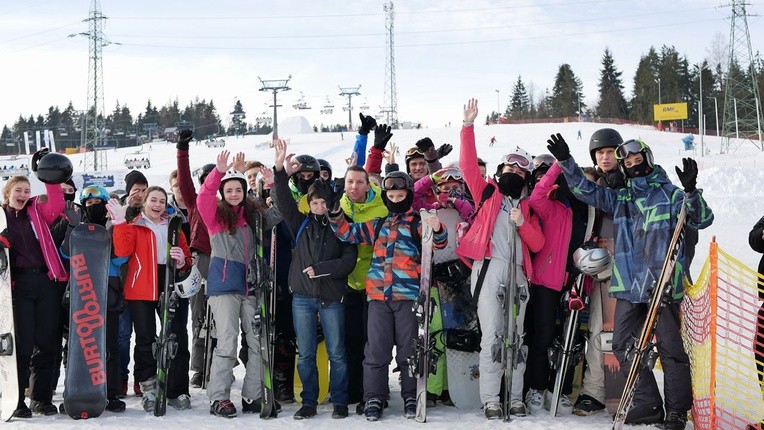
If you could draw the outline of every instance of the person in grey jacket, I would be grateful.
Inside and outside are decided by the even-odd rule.
[[[300,212],[289,188],[288,179],[292,172],[285,170],[286,142],[278,139],[275,143],[276,153],[274,173],[275,177],[272,195],[275,206],[283,216],[293,240],[294,248],[289,274],[289,285],[293,296],[292,307],[293,321],[298,343],[298,373],[303,384],[302,406],[293,416],[297,420],[315,417],[318,394],[318,371],[316,363],[317,340],[317,323],[319,319],[324,333],[330,365],[330,391],[334,408],[332,417],[338,419],[348,417],[348,383],[347,360],[345,349],[345,322],[343,299],[347,286],[347,278],[354,268],[357,257],[357,246],[339,241],[329,224],[327,207],[340,197],[342,193],[334,193],[328,182],[318,178],[308,189],[307,198],[311,210],[307,215]],[[299,170],[299,163],[287,167]]]

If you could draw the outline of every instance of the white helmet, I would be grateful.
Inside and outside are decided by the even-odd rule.
[[[220,192],[222,196],[223,184],[227,181],[233,179],[239,180],[242,184],[243,189],[245,196],[248,190],[248,182],[245,174],[238,171],[232,168],[227,171],[221,180]]]
[[[200,292],[202,285],[202,277],[196,266],[192,266],[191,271],[185,272],[185,276],[181,279],[177,279],[174,286],[175,292],[180,298],[189,298]]]
[[[573,253],[573,261],[575,265],[583,274],[591,276],[600,281],[604,271],[610,272],[612,262],[612,258],[607,249],[595,247],[591,244],[584,244]]]

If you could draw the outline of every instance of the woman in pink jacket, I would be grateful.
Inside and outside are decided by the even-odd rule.
[[[475,145],[474,121],[478,113],[477,100],[471,99],[465,107],[463,127],[461,133],[460,165],[463,170],[465,182],[475,200],[475,217],[472,226],[462,239],[456,252],[468,265],[472,265],[471,284],[473,302],[477,302],[479,322],[482,334],[480,360],[480,395],[486,419],[500,419],[504,413],[524,416],[526,412],[522,401],[523,377],[526,360],[522,356],[518,358],[512,381],[510,411],[503,411],[499,396],[503,372],[501,364],[493,360],[492,350],[497,342],[502,342],[496,335],[504,332],[504,313],[501,302],[497,298],[504,286],[510,285],[517,288],[519,304],[516,335],[520,342],[518,349],[523,356],[528,349],[522,346],[525,307],[528,300],[528,280],[533,274],[530,252],[537,252],[543,248],[544,240],[538,218],[531,213],[529,204],[525,198],[527,179],[530,174],[531,160],[522,153],[511,153],[504,157],[501,173],[495,180],[483,176],[479,168]],[[513,260],[516,266],[514,281],[509,279],[509,266]],[[510,249],[510,238],[514,235],[515,239],[516,249]]]

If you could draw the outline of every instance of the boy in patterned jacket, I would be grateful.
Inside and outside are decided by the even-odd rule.
[[[363,366],[365,414],[368,421],[377,421],[381,416],[384,402],[389,399],[388,367],[392,357],[392,347],[396,347],[396,361],[401,373],[401,394],[404,401],[404,413],[407,418],[413,418],[416,413],[416,381],[410,374],[407,359],[413,352],[414,339],[417,335],[417,320],[412,306],[419,293],[419,278],[421,267],[421,241],[422,223],[429,225],[434,231],[433,247],[440,249],[445,247],[447,240],[447,230],[433,213],[420,217],[411,208],[414,196],[412,179],[407,173],[393,172],[383,180],[383,200],[389,212],[388,217],[375,219],[362,223],[348,223],[338,205],[333,205],[330,214],[331,225],[337,237],[349,243],[373,245],[374,249],[369,272],[366,279],[366,290],[369,302],[368,315],[368,338]]]

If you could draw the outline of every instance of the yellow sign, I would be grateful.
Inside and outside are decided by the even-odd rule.
[[[687,103],[683,102],[684,103],[658,104],[654,105],[654,121],[683,120],[688,118],[688,112]]]

